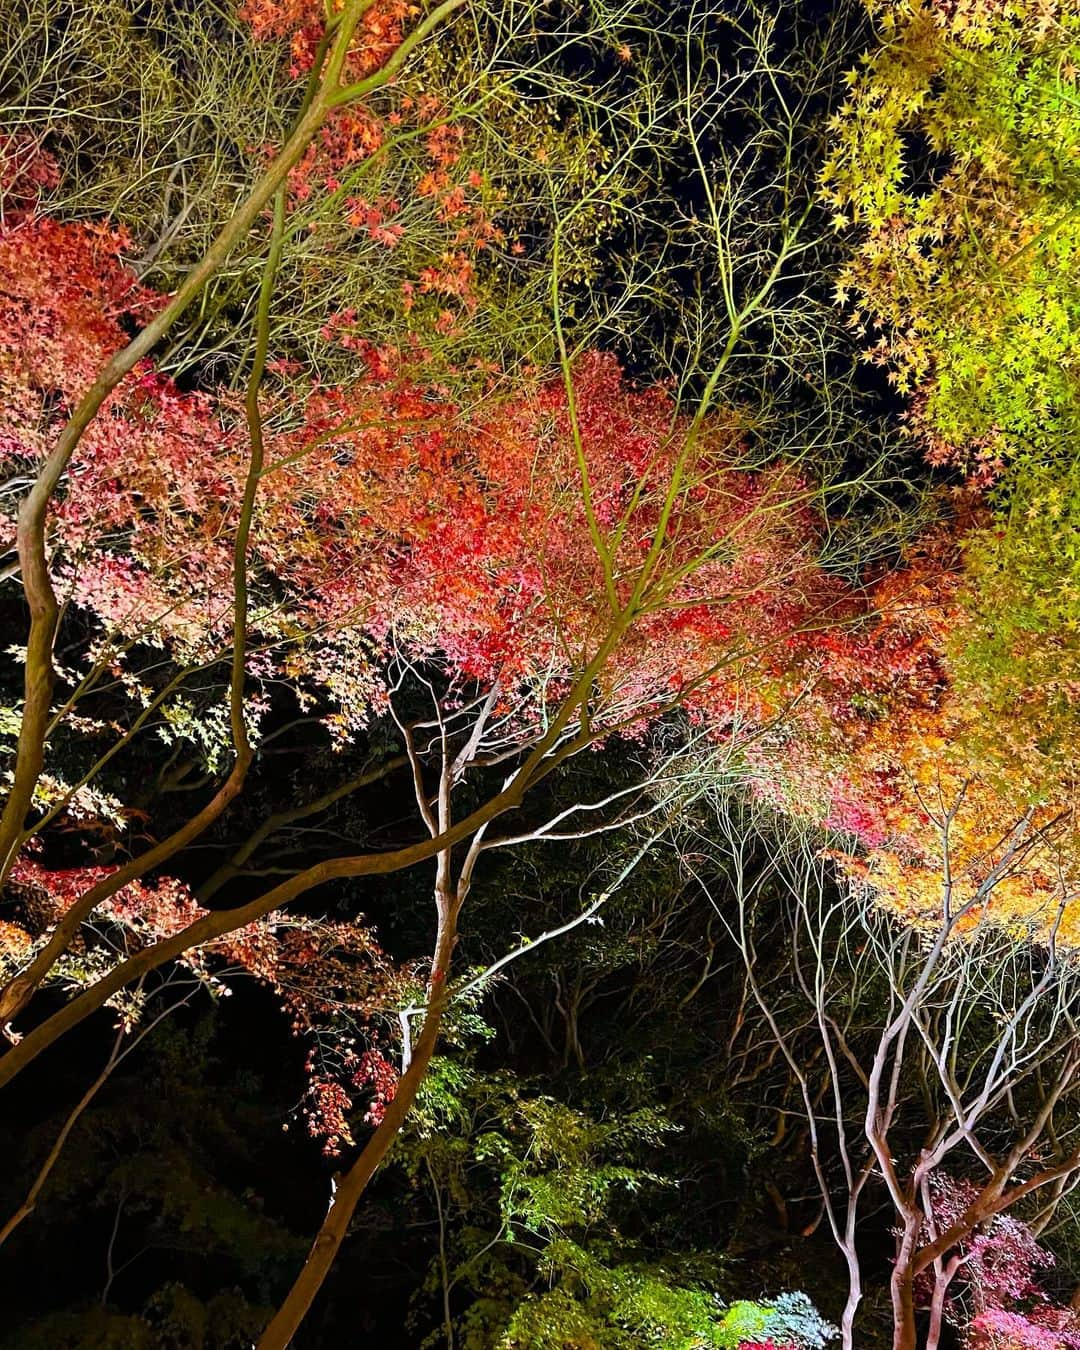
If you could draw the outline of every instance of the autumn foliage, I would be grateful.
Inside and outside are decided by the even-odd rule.
[[[379,663],[394,649],[417,661],[436,657],[468,679],[511,687],[543,678],[554,690],[605,631],[612,600],[624,606],[647,565],[662,582],[644,592],[643,614],[605,680],[604,705],[613,724],[631,722],[684,693],[721,728],[735,719],[760,726],[799,694],[818,704],[850,699],[861,672],[849,628],[861,614],[861,596],[819,566],[821,522],[810,482],[781,464],[744,469],[739,415],[715,414],[699,428],[675,412],[666,391],[629,388],[613,358],[592,353],[577,362],[571,388],[559,377],[534,375],[510,390],[493,374],[478,406],[421,383],[422,354],[376,349],[332,323],[326,337],[356,352],[357,380],[344,388],[288,382],[265,396],[266,454],[252,537],[253,651],[250,668],[256,687],[282,678],[328,689],[338,706],[328,719],[346,739],[380,703]],[[53,565],[61,593],[97,617],[96,651],[145,698],[125,653],[133,643],[163,645],[189,662],[219,654],[231,628],[231,545],[248,453],[240,409],[229,393],[186,392],[145,366],[123,383],[81,445],[53,514]],[[3,369],[10,427],[6,461],[13,472],[30,470],[49,436],[122,336],[121,324],[159,303],[122,267],[120,237],[27,214],[8,225],[3,254],[9,330],[20,354]],[[593,528],[612,541],[609,584],[589,536]],[[71,291],[50,285],[60,251]],[[676,470],[682,485],[672,503],[664,498]],[[588,506],[579,488],[583,471],[590,485]]]
[[[375,348],[340,314],[327,323],[325,342],[355,354],[355,381],[326,387],[286,366],[263,394],[267,465],[260,479],[249,566],[253,605],[247,710],[255,726],[283,681],[302,704],[330,697],[325,723],[344,744],[384,707],[387,660],[437,661],[463,681],[532,693],[514,716],[536,718],[606,631],[612,600],[624,605],[647,567],[659,578],[601,680],[601,721],[631,731],[678,699],[718,734],[744,739],[759,792],[791,802],[865,845],[855,871],[905,914],[932,913],[938,904],[941,820],[950,813],[957,876],[977,883],[1027,803],[1012,762],[1008,792],[978,738],[981,708],[951,689],[950,662],[966,623],[957,551],[945,537],[930,542],[899,572],[857,589],[824,571],[819,560],[823,525],[812,486],[797,469],[774,463],[747,470],[739,412],[715,413],[699,426],[675,411],[666,390],[628,387],[612,357],[592,353],[576,362],[571,381],[537,372],[512,382],[492,370],[470,397],[425,383],[423,348]],[[186,663],[214,662],[227,650],[232,621],[232,541],[249,451],[240,401],[227,391],[186,391],[145,364],[123,382],[81,442],[49,525],[58,590],[97,621],[89,668],[120,677],[135,709],[161,697],[138,670],[141,651],[163,646]],[[35,210],[34,192],[57,172],[46,157],[9,151],[10,201],[0,248],[8,348],[2,374],[8,472],[26,473],[126,330],[162,304],[123,265],[124,236],[99,225],[61,224]],[[994,895],[1003,920],[1038,927],[1061,882],[1053,854],[1044,851]],[[193,716],[182,696],[163,703],[165,719],[181,735]],[[1061,804],[1034,798],[1036,826],[1058,820]],[[607,571],[593,540],[611,541]],[[671,502],[664,495],[676,471],[682,486]],[[226,728],[207,732],[213,748]]]
[[[333,57],[341,15],[309,0],[247,0],[240,12],[256,42],[276,43],[307,140],[245,144],[235,153],[259,183],[291,156],[246,223],[269,240],[252,301],[223,288],[221,348],[170,365],[162,345],[107,379],[134,336],[170,308],[121,223],[51,208],[65,166],[25,130],[0,138],[0,473],[7,482],[0,546],[15,581],[40,543],[45,576],[25,588],[33,625],[58,602],[39,693],[46,753],[27,818],[17,820],[0,937],[0,974],[16,979],[124,859],[169,831],[125,794],[123,756],[138,736],[187,755],[231,794],[166,859],[108,893],[47,973],[52,989],[98,991],[116,971],[138,971],[138,993],[106,1000],[130,1029],[156,952],[218,997],[252,979],[270,992],[306,1050],[302,1124],[332,1157],[377,1139],[379,1165],[429,1065],[447,1001],[455,928],[487,830],[572,749],[623,744],[647,757],[666,736],[727,753],[726,772],[742,791],[827,836],[839,880],[921,932],[957,911],[956,939],[989,919],[1034,950],[1080,947],[1080,842],[1074,821],[1080,494],[1068,445],[1080,422],[1071,353],[1077,322],[1075,213],[1080,20],[1069,4],[873,3],[881,44],[849,78],[814,202],[853,243],[835,289],[865,360],[887,371],[937,508],[865,558],[833,544],[859,531],[861,504],[840,520],[835,486],[808,454],[776,452],[740,384],[720,381],[735,340],[762,317],[728,296],[732,339],[712,377],[640,379],[596,335],[567,346],[555,242],[584,229],[557,192],[611,173],[612,146],[555,100],[535,118],[564,138],[550,221],[522,243],[531,208],[511,200],[488,160],[514,113],[480,131],[433,60],[429,88],[388,77],[424,17],[404,0],[352,6],[352,40]],[[187,932],[217,914],[174,874],[175,857],[233,802],[253,761],[293,718],[341,761],[394,723],[426,838],[399,866],[435,860],[438,940],[431,960],[392,961],[360,913],[326,919],[266,900],[259,917],[184,949]],[[948,1312],[973,1350],[1080,1346],[1074,1313],[1051,1304],[1040,1279],[1050,1260],[1025,1222],[998,1214],[965,1235]],[[102,381],[109,391],[73,442],[32,543],[17,507]],[[834,1331],[796,1300],[779,1332],[759,1318],[739,1350],[823,1346]],[[532,264],[556,269],[543,341],[514,328],[513,304],[536,310]],[[378,255],[377,302],[337,304],[339,278]],[[498,768],[502,780],[461,830],[454,793]],[[273,313],[280,269],[306,309],[295,333]],[[935,1220],[965,1212],[970,1182],[936,1182]],[[524,184],[548,155],[535,138],[504,178]],[[508,98],[494,76],[475,79],[476,105]],[[1,709],[0,736],[16,739],[25,705]],[[400,708],[421,689],[432,705],[410,726]],[[426,1010],[416,1060],[410,1038],[414,1000]],[[762,296],[797,245],[790,235]]]
[[[939,653],[939,674],[911,710],[872,734],[851,804],[839,813],[871,846],[870,871],[890,901],[907,914],[935,908],[939,863],[922,872],[920,860],[940,858],[946,825],[961,886],[988,872],[1023,818],[1043,841],[995,892],[995,906],[1016,929],[1039,928],[1075,890],[1075,838],[1068,823],[1075,798],[1076,552],[1075,470],[1064,446],[1073,436],[1076,390],[1068,352],[1076,336],[1074,197],[1077,16],[1073,5],[885,4],[871,7],[881,41],[849,78],[849,94],[834,120],[835,142],[821,175],[822,195],[840,228],[858,226],[837,290],[869,361],[886,369],[895,389],[908,397],[907,425],[931,465],[953,475],[951,493],[960,506],[957,553],[944,549],[937,592],[917,621]],[[873,826],[858,816],[870,796],[880,800],[881,817]],[[1074,943],[1077,923],[1069,904],[1060,932]]]

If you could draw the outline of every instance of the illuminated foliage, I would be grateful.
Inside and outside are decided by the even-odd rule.
[[[1080,239],[1075,221],[1080,129],[1073,86],[1080,52],[1080,17],[1069,3],[915,4],[902,0],[873,6],[882,46],[865,58],[836,121],[836,146],[822,176],[826,201],[862,228],[862,239],[840,282],[842,292],[853,297],[860,321],[880,331],[873,358],[890,367],[899,390],[917,395],[914,418],[938,463],[957,458],[983,480],[995,476],[1003,458],[1046,454],[1076,416],[1076,385],[1069,358],[1077,325],[1076,257]]]
[[[707,675],[693,699],[721,726],[733,718],[751,726],[777,716],[800,691],[818,702],[847,698],[860,672],[844,627],[860,613],[859,596],[819,566],[824,529],[811,483],[778,463],[747,470],[739,415],[718,413],[699,426],[678,414],[665,392],[629,389],[612,357],[584,355],[573,370],[573,420],[563,380],[536,376],[508,393],[495,381],[481,409],[454,403],[422,379],[422,358],[373,347],[338,324],[326,338],[355,352],[363,374],[347,387],[289,384],[265,396],[266,457],[252,529],[249,572],[253,693],[248,714],[256,720],[274,683],[295,682],[302,705],[321,684],[337,702],[326,721],[347,741],[381,704],[379,664],[394,649],[416,659],[439,658],[473,681],[544,681],[557,696],[577,654],[600,640],[614,600],[629,601],[633,580],[606,583],[604,575],[637,579],[647,565],[662,582],[642,595],[641,616],[605,683],[606,716],[616,723],[660,707]],[[198,741],[211,768],[220,763],[228,723],[181,692],[166,700],[132,668],[132,644],[165,646],[185,664],[212,662],[226,647],[231,629],[233,545],[248,451],[241,410],[229,394],[188,393],[144,366],[125,380],[83,438],[58,502],[52,527],[53,567],[59,594],[93,613],[101,625],[83,681],[119,674],[137,706],[161,708],[163,737]],[[2,253],[12,354],[2,373],[9,423],[4,457],[12,473],[26,472],[119,339],[122,318],[162,303],[125,271],[114,235],[28,213],[13,220]],[[614,541],[608,563],[597,557],[593,529]],[[664,502],[676,465],[682,481],[676,499]],[[667,517],[661,551],[649,561],[662,515]],[[579,491],[583,466],[591,486],[588,506]],[[57,268],[68,278],[68,290],[52,285]]]
[[[660,1103],[609,1113],[438,1056],[477,1015],[452,967],[462,909],[487,850],[566,843],[651,821],[646,852],[716,784],[776,809],[774,836],[810,824],[842,838],[804,887],[799,960],[859,926],[877,942],[867,1026],[845,1041],[851,989],[800,978],[811,1014],[784,1043],[748,962],[738,1019],[756,998],[808,1116],[829,1109],[830,1146],[809,1145],[831,1233],[858,1277],[855,1203],[865,1183],[883,1181],[901,1223],[892,1281],[898,1350],[913,1350],[915,1282],[932,1267],[939,1315],[943,1257],[963,1262],[972,1347],[1072,1334],[1064,1310],[1042,1305],[1033,1234],[1000,1212],[1029,1192],[1071,1179],[1078,1164],[1050,1118],[1074,1088],[1068,1012],[1029,1005],[1023,979],[1043,995],[1080,939],[1075,783],[1080,491],[1071,447],[1080,428],[1074,364],[1080,18],[1072,5],[1023,1],[872,5],[881,43],[849,79],[818,190],[854,243],[837,288],[870,359],[888,370],[933,472],[963,483],[931,532],[900,516],[921,491],[874,463],[878,442],[823,312],[834,254],[812,189],[836,60],[826,38],[787,60],[800,30],[757,5],[697,6],[663,32],[636,7],[435,6],[252,0],[232,10],[89,0],[75,29],[31,0],[8,23],[13,104],[0,145],[0,392],[5,575],[27,642],[7,649],[24,691],[0,708],[4,809],[0,1084],[106,1005],[120,1020],[114,1057],[60,1132],[60,1148],[155,998],[175,975],[219,995],[258,983],[304,1043],[295,1119],[342,1168],[311,1255],[260,1344],[287,1345],[321,1285],[359,1199],[394,1145],[413,1185],[435,1188],[445,1338],[479,1350],[608,1345],[821,1350],[835,1335],[804,1294],[728,1303],[713,1253],[660,1253],[626,1223],[625,1201],[663,1187],[650,1164],[674,1130]],[[933,1049],[1000,1016],[971,1012],[974,962],[993,951],[1009,972],[1001,1004],[1062,1078],[1039,1090],[1031,1138],[972,1144],[992,1105],[1020,1114],[1028,1060],[978,1048],[1005,1075],[979,1100],[972,1067]],[[927,1177],[961,1143],[992,1172],[973,1200],[940,1182],[937,1209],[960,1215],[937,1253]],[[625,760],[616,781],[567,804],[545,794],[565,761],[593,746]],[[941,1157],[911,1143],[909,1065],[921,1037]],[[392,961],[349,887],[396,876]],[[426,865],[432,949],[408,951],[416,865]],[[636,932],[591,947],[595,982],[634,965]],[[921,954],[948,1013],[923,1018],[909,954]],[[808,1026],[822,1031],[830,1078],[815,1082],[796,1056]],[[520,935],[511,891],[494,944],[503,970]],[[375,821],[347,799],[397,772]],[[861,1116],[838,1098],[847,1069],[873,1108]],[[840,1335],[849,1350],[861,1291],[854,1277]],[[564,1070],[586,1061],[569,1017]],[[725,964],[711,926],[704,984]],[[35,1208],[37,1181],[0,1241]]]
[[[1071,3],[918,4],[890,2],[870,6],[881,40],[849,78],[850,94],[835,119],[833,151],[821,174],[822,191],[840,226],[857,226],[852,253],[841,275],[837,298],[855,310],[851,321],[899,392],[909,397],[909,423],[933,465],[959,469],[990,508],[963,524],[965,578],[946,649],[955,696],[945,737],[961,736],[979,761],[978,775],[1013,794],[1017,802],[1066,803],[1075,795],[1078,594],[1076,571],[1080,525],[1076,488],[1077,384],[1074,359],[1080,299],[1077,283],[1080,132],[1074,83],[1080,58],[1080,15]]]
[[[435,1188],[451,1221],[451,1263],[431,1277],[465,1285],[472,1297],[458,1328],[462,1344],[473,1350],[554,1350],[569,1343],[629,1349],[636,1346],[748,1350],[761,1341],[792,1350],[824,1350],[836,1334],[803,1293],[727,1303],[714,1291],[721,1264],[711,1252],[651,1254],[645,1235],[635,1239],[621,1228],[642,1198],[669,1185],[643,1162],[678,1129],[659,1107],[595,1116],[533,1092],[527,1083],[479,1074],[464,1063],[442,1060],[434,1065],[402,1152],[402,1162],[416,1183]],[[437,1346],[441,1330],[424,1343]]]

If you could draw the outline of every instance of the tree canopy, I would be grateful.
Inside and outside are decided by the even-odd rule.
[[[1075,820],[1080,549],[1075,359],[1080,9],[1070,0],[696,0],[537,4],[527,0],[254,0],[198,6],[162,0],[13,0],[4,13],[0,125],[0,603],[9,640],[0,669],[0,1086],[11,1102],[0,1246],[19,1286],[0,1344],[203,1347],[378,1344],[470,1350],[823,1350],[1049,1350],[1080,1346],[1079,1113],[1080,834]]]

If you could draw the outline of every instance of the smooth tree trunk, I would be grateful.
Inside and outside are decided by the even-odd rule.
[[[929,1322],[926,1346],[926,1350],[938,1350],[943,1327],[945,1299],[955,1266],[936,1272],[933,1292],[929,1312]]]
[[[99,1009],[115,994],[144,975],[195,948],[247,926],[325,882],[336,879],[392,874],[429,859],[467,838],[483,826],[520,805],[527,785],[517,780],[439,836],[387,852],[332,858],[312,865],[248,903],[229,910],[215,910],[203,915],[178,933],[158,941],[127,958],[30,1031],[0,1057],[0,1088],[9,1083],[44,1051]]]
[[[258,1342],[257,1350],[286,1350],[310,1308],[334,1262],[344,1240],[356,1206],[402,1128],[427,1073],[437,1043],[445,1004],[450,961],[456,937],[456,904],[440,903],[439,926],[425,1019],[410,1060],[378,1127],[337,1187],[326,1216],[304,1266],[289,1293]]]
[[[862,1298],[861,1281],[861,1272],[857,1256],[852,1245],[845,1253],[848,1272],[848,1292],[840,1322],[841,1342],[841,1350],[856,1350],[854,1338],[854,1321]]]
[[[893,1317],[893,1350],[917,1350],[913,1260],[921,1218],[919,1213],[907,1216],[902,1234],[898,1241],[897,1254],[890,1282],[890,1289]]]

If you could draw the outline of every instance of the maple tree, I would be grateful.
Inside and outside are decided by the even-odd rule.
[[[491,851],[572,841],[650,819],[662,834],[717,780],[785,813],[773,835],[814,825],[831,850],[798,877],[773,864],[791,893],[799,966],[778,1007],[756,981],[752,912],[727,922],[812,1134],[812,1166],[849,1279],[845,1346],[862,1297],[858,1200],[872,1177],[884,1184],[900,1228],[892,1277],[895,1345],[914,1346],[916,1305],[929,1280],[936,1345],[954,1277],[975,1289],[1010,1207],[1075,1176],[1077,1157],[1053,1116],[1076,1090],[1067,950],[1079,940],[1072,738],[1076,492],[1061,444],[1071,425],[1069,238],[1072,10],[1042,4],[874,6],[884,44],[850,80],[820,184],[810,158],[840,70],[827,38],[806,52],[765,9],[691,5],[686,21],[648,31],[631,4],[576,18],[510,2],[504,7],[251,0],[236,13],[149,11],[136,25],[97,3],[66,43],[84,99],[70,103],[44,52],[53,36],[27,19],[18,57],[26,106],[56,104],[46,135],[16,110],[0,144],[0,457],[11,507],[1,540],[27,619],[22,703],[0,711],[12,763],[0,834],[3,1084],[105,1005],[129,1027],[177,973],[220,994],[244,974],[272,990],[306,1049],[305,1124],[330,1155],[349,1153],[319,1236],[260,1346],[287,1345],[322,1285],[360,1198],[417,1105],[441,1039],[482,977],[457,978],[452,958],[478,868]],[[966,477],[948,522],[898,550],[890,468],[869,463],[871,440],[814,289],[835,253],[820,217],[821,193],[861,231],[839,287],[882,332],[871,358],[892,371],[932,467]],[[423,866],[433,869],[435,936],[430,954],[393,963],[360,913],[323,919],[315,888]],[[743,1346],[825,1343],[813,1310],[734,1304],[726,1332],[692,1289],[680,1314]],[[405,784],[419,837],[316,830],[307,823],[392,780]],[[250,90],[260,121],[231,93],[201,147],[179,156],[177,135],[198,142],[198,101],[160,33],[188,52],[210,35],[212,88]],[[541,789],[574,757],[598,745],[635,747],[627,780],[549,807]],[[970,1337],[1052,1333],[1015,1290],[973,1320]],[[932,1143],[918,1153],[894,1123],[916,1071],[929,1078]],[[916,127],[948,163],[926,191],[905,181],[902,145]],[[105,155],[93,73],[134,117]],[[834,1076],[816,1096],[803,1057],[808,1025]],[[584,1249],[562,1252],[567,1277],[609,1278]],[[885,1025],[854,1025],[847,969]],[[191,852],[209,841],[225,858],[189,886]],[[24,1221],[57,1159],[55,1148],[4,1235]],[[639,230],[645,243],[613,269],[600,255]],[[58,1150],[114,1065],[115,1055],[62,1127]],[[990,1180],[942,1181],[960,1153]],[[955,1021],[969,1037],[958,1068],[944,1051]],[[1017,1129],[982,1135],[1006,1099]],[[273,781],[275,753],[300,766],[287,786]],[[130,766],[149,762],[156,776],[139,796]]]
[[[976,1348],[1002,1341],[1023,1346],[1053,1345],[1069,1350],[1080,1336],[1080,1323],[1073,1309],[1055,1308],[1040,1283],[1040,1276],[1055,1264],[1053,1254],[1040,1245],[1031,1226],[1006,1214],[999,1214],[960,1243],[948,1262],[935,1266],[935,1279],[924,1279],[922,1293],[929,1296],[932,1335],[939,1336],[942,1315],[955,1324],[967,1325],[966,1343]],[[955,1222],[975,1198],[976,1186],[943,1175],[930,1182],[931,1210],[926,1222],[937,1232]],[[1038,1224],[1045,1227],[1045,1217]]]
[[[841,227],[852,221],[863,228],[839,283],[843,298],[855,303],[854,322],[878,332],[871,359],[889,368],[897,389],[915,395],[911,416],[937,462],[956,461],[982,482],[993,480],[1010,462],[1055,451],[1059,427],[1069,422],[1075,391],[1067,354],[1075,324],[1075,224],[1070,206],[1075,192],[1076,110],[1070,87],[1076,73],[1077,14],[1073,5],[1017,2],[997,5],[880,3],[871,7],[880,41],[849,77],[849,97],[836,116],[833,154],[822,170],[823,192]],[[923,137],[930,155],[922,155],[917,137]]]
[[[1078,942],[1076,823],[1068,783],[1053,771],[1053,760],[1070,763],[1057,743],[1026,744],[1022,754],[1007,732],[988,747],[996,708],[975,697],[953,653],[967,641],[966,615],[954,598],[962,577],[946,577],[934,603],[900,603],[900,612],[879,634],[888,643],[899,640],[905,657],[892,671],[898,690],[888,718],[850,719],[825,759],[810,754],[778,801],[788,802],[801,791],[799,810],[847,836],[858,848],[836,850],[850,884],[867,889],[907,923],[936,922],[944,886],[966,903],[978,894],[987,878],[1001,871],[985,898],[994,918],[1021,940],[1045,941],[1050,933],[1067,948]],[[881,599],[886,615],[904,593],[900,575],[886,585],[893,597]]]
[[[820,175],[821,198],[851,242],[836,290],[868,359],[906,400],[906,425],[930,465],[953,475],[950,535],[927,541],[906,575],[885,581],[876,603],[895,618],[883,628],[881,658],[906,685],[886,718],[850,720],[841,739],[797,776],[790,797],[810,790],[825,822],[851,831],[866,851],[852,871],[909,919],[935,907],[940,885],[937,839],[948,816],[957,878],[968,872],[975,886],[1028,811],[1036,829],[1055,821],[1055,843],[994,893],[993,905],[1016,932],[1043,930],[1074,867],[1075,839],[1060,836],[1075,797],[1076,516],[1070,443],[1075,389],[1068,353],[1075,324],[1073,180],[1077,14],[1071,5],[869,4],[878,42],[847,77],[848,95],[833,118],[833,140]],[[1061,940],[1070,942],[1076,919],[1070,910],[1061,922]]]
[[[450,0],[410,27],[406,10],[354,3],[337,15],[252,6],[246,15],[257,36],[288,37],[294,76],[308,81],[292,130],[170,298],[141,282],[120,260],[129,244],[120,229],[50,216],[35,200],[62,176],[52,160],[19,136],[6,142],[5,297],[13,343],[2,371],[12,433],[4,457],[28,487],[11,538],[30,615],[18,747],[0,835],[4,870],[13,884],[47,890],[53,908],[39,928],[8,935],[14,970],[3,997],[4,1019],[18,1015],[45,978],[59,976],[84,922],[96,913],[126,930],[127,952],[9,1050],[0,1067],[5,1082],[64,1032],[154,970],[195,951],[231,960],[273,982],[309,967],[304,995],[289,994],[294,1017],[323,1017],[333,955],[310,954],[311,935],[273,919],[282,906],[329,879],[383,874],[433,859],[438,930],[424,995],[423,1022],[396,1081],[376,1048],[342,1059],[339,1078],[315,1083],[314,1124],[335,1146],[349,1142],[341,1077],[374,1094],[371,1135],[344,1176],[304,1271],[260,1344],[286,1344],[322,1282],[358,1199],[400,1128],[430,1063],[445,1008],[459,913],[484,850],[611,825],[670,800],[644,784],[495,838],[489,828],[567,757],[612,734],[643,736],[646,723],[680,706],[733,745],[781,724],[792,710],[820,719],[850,688],[851,655],[841,634],[864,614],[859,593],[821,565],[827,538],[823,489],[800,465],[749,451],[747,416],[718,399],[730,361],[757,324],[776,325],[786,303],[780,286],[806,250],[806,207],[784,184],[775,237],[747,269],[727,261],[725,205],[712,202],[713,231],[727,298],[724,338],[695,398],[628,386],[614,358],[587,351],[588,325],[573,330],[562,286],[587,210],[554,206],[549,265],[554,361],[507,372],[485,358],[455,391],[431,343],[470,328],[481,307],[480,256],[507,238],[489,211],[485,173],[469,166],[467,110],[447,121],[441,100],[391,92],[386,107],[369,103],[457,5]],[[396,720],[428,840],[395,849],[327,858],[238,907],[199,913],[183,887],[142,881],[201,835],[239,795],[256,757],[261,723],[284,688],[344,746],[380,711]],[[310,261],[290,251],[308,202],[345,213],[344,226],[390,258],[408,255],[406,218],[397,198],[353,188],[398,142],[420,147],[415,195],[453,245],[391,291],[402,321],[395,344],[370,340],[361,310],[332,308],[319,339],[353,373],[333,383],[299,367],[296,346],[274,352],[276,284]],[[120,867],[56,875],[26,851],[56,822],[108,818],[120,833],[129,816],[101,787],[114,760],[145,730],[196,746],[211,782],[229,769],[202,809]],[[184,387],[149,360],[269,209],[268,243],[254,295],[245,391]],[[73,782],[43,771],[49,738],[73,734],[108,741]],[[55,670],[56,632],[69,608],[87,617],[93,637],[75,670]],[[634,140],[610,160],[584,156],[595,177],[582,201],[601,202],[639,146]],[[752,32],[747,66],[727,78],[722,97],[737,97],[768,53],[769,29]],[[462,784],[503,762],[508,776],[477,806],[455,809]],[[377,949],[359,933],[363,988],[341,1000],[362,1017]],[[429,698],[418,721],[399,710],[403,692]],[[69,690],[53,709],[55,674]]]
[[[834,142],[821,174],[821,192],[840,229],[857,226],[836,292],[867,351],[907,402],[906,423],[932,467],[959,474],[950,532],[924,542],[907,570],[881,583],[876,607],[893,618],[882,629],[882,657],[904,686],[884,719],[850,719],[840,739],[797,772],[785,800],[817,801],[817,818],[859,840],[860,854],[844,861],[848,876],[909,922],[936,922],[943,886],[972,897],[1026,836],[1023,860],[1013,859],[987,895],[987,905],[1017,939],[1076,941],[1075,732],[1075,469],[1068,451],[1074,390],[1067,351],[1074,322],[1071,185],[1075,103],[1069,91],[1078,34],[1073,6],[903,4],[870,5],[879,41],[848,77],[849,94],[833,121]]]
[[[857,226],[837,290],[872,362],[886,370],[893,387],[907,399],[907,421],[931,464],[952,473],[955,492],[978,503],[980,513],[964,522],[963,585],[958,593],[948,654],[954,707],[988,772],[1030,792],[1032,800],[1067,802],[1075,795],[1075,768],[1068,746],[1075,738],[1077,524],[1075,482],[1076,383],[1071,354],[1076,332],[1076,100],[1073,90],[1080,39],[1075,5],[1018,2],[998,5],[884,3],[870,7],[880,40],[849,78],[850,92],[834,121],[834,145],[821,173],[822,194],[840,228]]]

